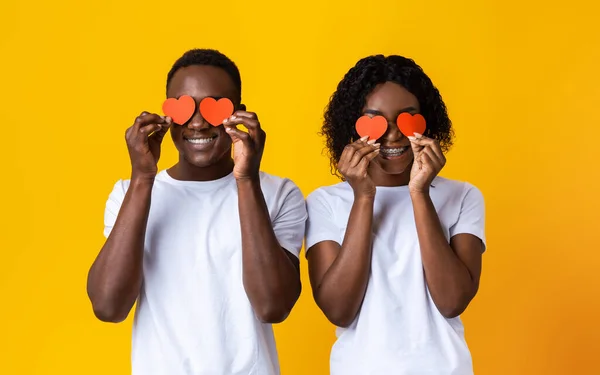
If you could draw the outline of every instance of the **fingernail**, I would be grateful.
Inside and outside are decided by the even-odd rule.
[[[363,136],[365,137],[360,138],[360,141],[364,141],[363,142],[367,140],[369,137],[367,136]]]
[[[408,136],[407,138],[411,141],[415,141],[417,139],[413,136]]]
[[[233,114],[230,118],[231,121],[232,119],[232,121],[237,119],[238,118],[234,115]]]
[[[372,145],[377,141],[374,139],[370,140],[366,143]]]
[[[414,133],[415,137],[420,138],[422,137],[422,134],[418,133],[414,132],[416,133]]]

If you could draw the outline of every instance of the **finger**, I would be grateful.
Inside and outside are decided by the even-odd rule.
[[[424,136],[418,133],[415,133],[415,136],[411,136],[407,137],[410,141],[417,144],[422,146],[426,146],[435,144],[435,140]]]
[[[380,149],[375,149],[368,154],[360,160],[356,167],[357,172],[360,176],[361,175],[367,171],[371,161],[376,157],[379,155]]]
[[[345,158],[345,161],[349,161],[353,155],[360,147],[364,146],[365,142],[368,140],[368,136],[365,136],[347,145],[344,149],[342,153],[342,158],[341,156],[340,161]]]
[[[438,141],[435,140],[431,138],[426,137],[419,133],[414,133],[415,137],[414,137],[416,142],[421,145],[431,147],[434,152],[440,160],[445,160],[445,156],[444,156]]]
[[[419,154],[424,148],[424,146],[420,145],[416,140],[414,137],[409,137],[410,141],[411,141],[410,145],[414,156],[416,159]]]
[[[352,167],[357,166],[362,159],[367,155],[374,151],[374,150],[379,148],[372,145],[367,144],[355,152],[349,164]]]
[[[362,147],[369,142],[372,142],[370,141],[369,140],[369,136],[365,136],[357,140],[350,144],[352,146],[355,148],[359,148]]]
[[[143,127],[139,130],[139,134],[146,137],[156,132],[161,130],[162,126],[161,124],[148,124]]]
[[[244,117],[233,115],[222,123],[226,126],[232,126],[241,125],[247,128],[250,135],[254,138],[260,130],[260,125],[257,119],[249,117]]]
[[[237,110],[239,111],[234,112],[233,116],[240,117],[244,117],[256,120],[258,120],[258,117],[256,113],[252,112],[245,111],[241,110]]]
[[[443,164],[445,163],[446,159],[444,154],[442,150],[438,141],[434,141],[432,145],[430,147],[433,152],[439,161]]]
[[[420,156],[421,164],[421,168],[426,165],[431,167],[433,169],[435,168],[435,164],[434,162],[428,154],[427,152],[423,152]]]
[[[142,112],[142,114],[136,118],[132,127],[132,134],[130,135],[135,136],[139,135],[139,131],[142,127],[152,123],[161,124],[165,123],[165,118],[156,114],[151,114],[146,112]]]
[[[241,140],[245,145],[249,145],[250,143],[250,139],[251,139],[249,134],[236,128],[233,126],[225,126],[225,131],[229,134],[232,139],[233,143],[234,142]]]
[[[165,124],[158,124],[160,125],[160,129],[152,134],[150,136],[150,140],[155,141],[159,143],[161,143],[163,138],[170,128],[172,124],[173,123],[171,118],[166,116],[165,120]]]
[[[157,114],[151,113],[146,113],[145,111],[145,114],[141,115],[136,118],[136,122],[141,126],[143,126],[152,123],[161,124],[165,124],[166,120],[164,116],[161,116]]]
[[[422,154],[427,157],[430,162],[430,165],[436,169],[440,169],[443,165],[442,161],[441,161],[432,149],[431,147],[427,147],[423,150]]]
[[[366,155],[363,159],[363,160],[367,160],[368,164],[369,163],[380,154],[380,148],[378,148],[376,149],[370,153]]]

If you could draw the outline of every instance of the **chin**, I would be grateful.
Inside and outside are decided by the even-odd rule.
[[[208,155],[204,154],[188,154],[184,153],[183,157],[189,164],[199,168],[204,168],[213,166],[218,164],[225,158],[229,158],[231,153],[226,150],[225,152],[217,154],[212,153]]]
[[[409,172],[412,165],[412,160],[409,162],[402,162],[391,160],[389,160],[378,157],[376,160],[376,163],[381,169],[385,174],[393,175],[397,175]]]

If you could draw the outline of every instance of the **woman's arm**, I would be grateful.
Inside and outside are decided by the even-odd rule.
[[[352,323],[359,311],[366,291],[371,263],[371,237],[373,217],[373,210],[376,188],[367,172],[370,161],[378,155],[379,147],[373,142],[365,143],[366,139],[362,139],[346,147],[340,159],[338,168],[352,187],[354,192],[354,200],[349,217],[345,234],[341,247],[337,242],[329,240],[318,242],[308,250],[309,273],[314,299],[329,320],[337,326],[346,327]],[[311,212],[309,201],[309,222]]]
[[[452,318],[461,314],[467,307],[476,294],[479,286],[482,262],[483,244],[479,238],[470,234],[459,234],[453,237],[449,244],[445,236],[436,211],[429,195],[416,193],[411,195],[414,209],[414,213],[426,281],[433,300],[441,314],[447,318]]]
[[[449,244],[444,234],[440,221],[429,193],[432,181],[445,165],[446,160],[438,143],[434,140],[415,133],[416,137],[409,137],[415,158],[411,172],[409,187],[411,195],[416,226],[426,281],[433,300],[441,314],[447,318],[454,318],[462,313],[477,293],[481,271],[482,255],[484,248],[483,241],[474,235],[465,233],[458,234],[452,237]]]

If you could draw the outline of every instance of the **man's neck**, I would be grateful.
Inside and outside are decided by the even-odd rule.
[[[184,159],[182,157],[179,162],[168,170],[170,176],[175,179],[185,181],[210,181],[222,178],[232,173],[234,165],[233,159],[227,157],[214,164],[206,167],[202,167],[194,166]]]

